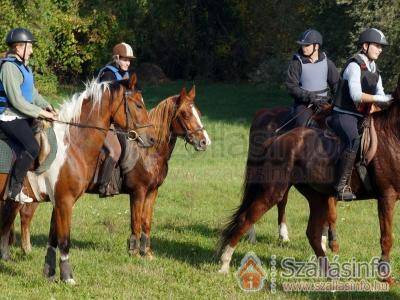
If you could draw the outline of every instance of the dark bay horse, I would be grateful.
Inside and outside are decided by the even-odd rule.
[[[255,115],[252,122],[249,135],[248,164],[257,165],[263,157],[263,145],[267,139],[280,135],[294,128],[294,123],[292,119],[290,107],[277,107],[273,108],[265,108],[258,111]],[[338,252],[339,246],[336,240],[336,235],[335,224],[333,221],[336,217],[336,199],[333,197],[329,200],[330,210],[329,218],[323,234],[322,242],[325,248],[325,243],[329,238],[329,246],[332,251]],[[289,188],[283,198],[277,205],[278,211],[278,227],[279,239],[284,242],[289,242],[289,237],[286,220],[286,215],[285,211],[287,203]],[[321,128],[325,128],[325,119],[330,111],[330,105],[323,105],[312,117],[313,125]],[[256,235],[254,225],[248,230],[249,242],[256,243]]]
[[[130,195],[131,217],[131,235],[129,239],[128,250],[131,255],[141,254],[148,258],[152,258],[152,253],[150,249],[150,232],[154,205],[157,195],[158,189],[166,178],[168,170],[168,161],[174,149],[177,138],[181,137],[199,151],[203,151],[212,143],[200,119],[200,114],[195,104],[195,89],[194,87],[187,93],[183,88],[179,95],[170,97],[160,102],[149,114],[151,124],[154,124],[156,132],[156,145],[151,148],[144,148],[139,145],[133,145],[131,151],[140,153],[132,169],[125,175],[122,188],[122,192]],[[29,227],[35,211],[39,202],[24,205],[20,210],[21,228],[21,241],[23,250],[26,254],[31,250]]]
[[[49,197],[53,204],[53,210],[51,220],[48,245],[44,268],[44,275],[50,279],[54,279],[56,270],[56,249],[58,246],[60,253],[60,276],[62,281],[71,284],[75,283],[72,274],[72,270],[69,260],[70,236],[72,209],[75,202],[84,193],[94,176],[98,158],[105,139],[106,133],[112,122],[127,132],[133,129],[140,137],[140,141],[145,148],[154,145],[155,135],[154,129],[150,124],[150,120],[141,93],[135,89],[137,79],[134,73],[129,79],[112,83],[98,83],[94,81],[88,85],[85,91],[79,95],[75,95],[71,101],[63,104],[60,111],[61,121],[78,123],[84,125],[79,127],[58,123],[54,124],[58,147],[56,158],[48,170],[39,176],[39,183],[40,193]],[[9,249],[8,245],[10,230],[20,205],[13,201],[7,201],[3,204],[1,223],[1,250],[3,259],[9,257]],[[1,174],[1,180],[3,193],[7,175]]]
[[[321,234],[329,213],[329,200],[333,194],[332,184],[336,175],[335,163],[340,153],[340,143],[338,139],[327,134],[324,130],[300,127],[292,130],[275,138],[270,139],[260,147],[260,160],[257,165],[247,164],[242,202],[222,232],[220,239],[218,252],[221,256],[222,265],[220,272],[227,273],[232,255],[240,239],[259,218],[272,207],[283,200],[288,189],[293,185],[302,193],[309,202],[310,213],[306,235],[317,257],[321,258],[321,268],[324,273],[329,270],[325,252],[321,244]],[[400,184],[396,179],[400,174],[400,157],[397,153],[400,146],[400,80],[394,96],[397,101],[393,102],[387,110],[374,113],[373,117],[378,137],[378,146],[376,154],[368,166],[368,172],[371,178],[374,189],[372,194],[367,192],[357,174],[353,172],[351,183],[352,189],[356,194],[358,199],[377,198],[381,235],[381,263],[387,264],[390,259],[390,252],[392,245],[392,223],[395,203],[400,194]],[[389,276],[384,279],[392,284],[393,278]]]

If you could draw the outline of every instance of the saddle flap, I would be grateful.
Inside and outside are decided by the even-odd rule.
[[[374,126],[374,122],[373,118],[369,115],[364,121],[362,125],[363,129],[363,132],[361,140],[361,147],[360,151],[361,157],[361,163],[365,165],[365,166],[369,164],[372,160],[376,153],[377,149],[377,142],[378,144],[376,131]]]

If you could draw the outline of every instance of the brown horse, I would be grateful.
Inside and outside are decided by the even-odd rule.
[[[263,145],[267,139],[283,134],[294,128],[294,122],[291,113],[290,107],[277,107],[273,108],[265,108],[258,111],[253,119],[250,130],[249,137],[248,164],[257,164],[262,159]],[[334,221],[336,218],[336,201],[333,196],[329,201],[330,211],[329,218],[323,232],[322,243],[324,248],[328,239],[330,249],[334,252],[338,252],[339,248],[336,238],[336,225]],[[277,205],[278,213],[278,229],[279,239],[284,242],[288,242],[289,240],[285,211],[287,203],[289,188],[283,198]],[[325,128],[325,120],[330,111],[330,105],[325,105],[314,114],[311,119],[314,125],[322,129]],[[256,231],[252,225],[248,232],[248,240],[252,243],[256,243]]]
[[[134,144],[130,151],[140,154],[132,169],[125,175],[122,188],[124,192],[130,195],[131,215],[131,235],[128,246],[129,254],[134,255],[139,253],[151,259],[152,255],[150,248],[150,232],[154,203],[156,199],[158,189],[166,178],[168,169],[168,161],[174,149],[177,137],[181,137],[199,151],[204,151],[211,142],[209,137],[201,122],[199,113],[195,105],[195,87],[187,94],[183,88],[180,95],[169,97],[158,104],[155,108],[150,111],[150,122],[155,125],[157,141],[155,147],[146,149]],[[23,205],[20,211],[21,227],[21,245],[24,252],[28,253],[31,249],[29,226],[39,202]]]
[[[321,236],[324,225],[328,217],[329,206],[328,201],[334,192],[332,186],[335,176],[335,163],[341,151],[341,146],[338,139],[330,136],[326,136],[326,132],[318,129],[297,128],[264,143],[262,151],[262,158],[257,165],[247,164],[243,196],[241,204],[222,232],[219,245],[219,253],[221,257],[222,265],[220,272],[227,273],[232,255],[242,235],[266,212],[273,206],[284,199],[285,193],[293,184],[305,196],[309,203],[310,213],[307,230],[307,236],[310,244],[319,260],[322,271],[326,273],[329,269],[325,252],[321,245]],[[378,202],[378,207],[381,235],[381,261],[383,269],[390,259],[390,252],[392,245],[392,224],[395,203],[400,194],[400,183],[392,178],[400,176],[400,157],[397,153],[400,145],[400,96],[400,80],[394,95],[396,101],[386,110],[374,113],[373,117],[378,137],[378,148],[375,156],[368,166],[368,172],[371,178],[374,189],[372,194],[368,193],[357,174],[353,172],[351,183],[352,189],[356,194],[358,199],[376,198]],[[393,277],[382,274],[389,283],[393,282]]]
[[[74,96],[72,100],[61,107],[60,114],[63,122],[70,123],[79,122],[80,126],[68,126],[62,122],[54,124],[58,147],[56,158],[48,170],[39,176],[38,182],[41,194],[48,196],[53,203],[53,207],[47,252],[45,260],[44,275],[50,279],[55,279],[56,263],[56,250],[58,246],[60,253],[60,276],[62,281],[73,284],[72,269],[69,262],[70,235],[72,208],[77,199],[83,194],[93,179],[99,154],[104,143],[106,133],[112,122],[125,130],[135,130],[143,147],[153,146],[155,134],[154,129],[150,124],[149,116],[146,110],[141,93],[135,89],[136,81],[136,75],[132,75],[130,79],[111,83],[98,83],[93,81],[82,94]],[[1,222],[1,250],[3,260],[10,256],[8,247],[10,228],[18,211],[20,204],[12,201],[6,201],[3,206]],[[3,174],[1,180],[3,193],[7,175]]]
[[[177,138],[180,137],[193,146],[198,151],[203,151],[212,143],[201,121],[199,112],[195,105],[195,89],[194,87],[187,94],[184,88],[179,95],[168,98],[163,101],[150,111],[150,118],[152,123],[156,125],[157,139],[155,147],[148,149],[138,149],[140,152],[139,159],[133,169],[125,176],[123,188],[130,195],[131,217],[131,235],[128,242],[129,252],[132,256],[139,253],[151,259],[153,257],[150,247],[150,233],[154,206],[158,193],[158,189],[162,184],[167,176],[168,168],[168,162],[174,149]]]

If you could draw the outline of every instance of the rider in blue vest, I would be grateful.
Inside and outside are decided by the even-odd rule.
[[[371,113],[371,105],[374,103],[385,107],[393,97],[390,95],[385,95],[379,70],[375,63],[383,50],[383,46],[388,45],[387,41],[383,33],[379,29],[371,28],[362,32],[359,38],[358,43],[360,47],[360,51],[349,59],[342,70],[337,92],[335,96],[331,124],[333,129],[340,138],[344,145],[344,149],[338,163],[337,177],[334,186],[336,193],[336,197],[340,200],[352,200],[356,198],[350,187],[349,181],[351,177],[353,167],[360,142],[360,137],[359,126],[367,115]]]
[[[98,180],[100,197],[112,196],[113,195],[118,194],[118,189],[111,184],[112,173],[120,157],[122,149],[116,134],[112,132],[108,132],[105,141],[104,146],[107,150],[107,156],[102,165]],[[99,71],[98,79],[100,82],[120,80],[129,78],[128,70],[132,60],[135,58],[133,51],[130,45],[125,43],[116,44],[113,49],[112,63],[108,64]]]
[[[17,28],[10,31],[6,37],[6,42],[9,48],[6,58],[0,59],[0,130],[21,149],[11,172],[8,198],[22,203],[28,203],[34,201],[22,191],[23,182],[27,172],[37,157],[39,152],[39,145],[35,138],[30,125],[32,119],[41,118],[52,120],[57,120],[57,116],[52,107],[49,103],[45,101],[37,91],[34,84],[34,78],[31,70],[28,66],[28,62],[31,55],[33,53],[32,44],[35,40],[31,32],[26,29],[21,28]]]
[[[332,61],[328,59],[325,53],[320,50],[323,43],[322,35],[316,30],[309,29],[302,33],[297,42],[301,47],[293,57],[289,65],[285,84],[289,93],[294,99],[293,115],[297,116],[295,122],[295,126],[306,126],[307,122],[318,107],[323,103],[328,102],[329,91],[335,91],[339,78],[339,74],[336,67]],[[312,107],[307,107],[312,103]]]

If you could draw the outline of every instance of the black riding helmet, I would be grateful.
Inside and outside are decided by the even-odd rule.
[[[8,32],[8,33],[6,37],[6,44],[9,46],[15,43],[32,43],[36,42],[36,41],[33,35],[29,30],[22,28],[15,28]]]
[[[312,29],[308,29],[300,35],[299,39],[295,42],[298,44],[303,46],[304,45],[305,46],[313,44],[319,44],[321,48],[323,42],[323,38],[321,34],[321,33],[316,30]]]
[[[360,46],[364,43],[374,43],[382,45],[388,45],[388,43],[385,36],[384,35],[381,31],[375,28],[370,28],[365,30],[360,34],[360,36],[358,42],[358,43]]]

